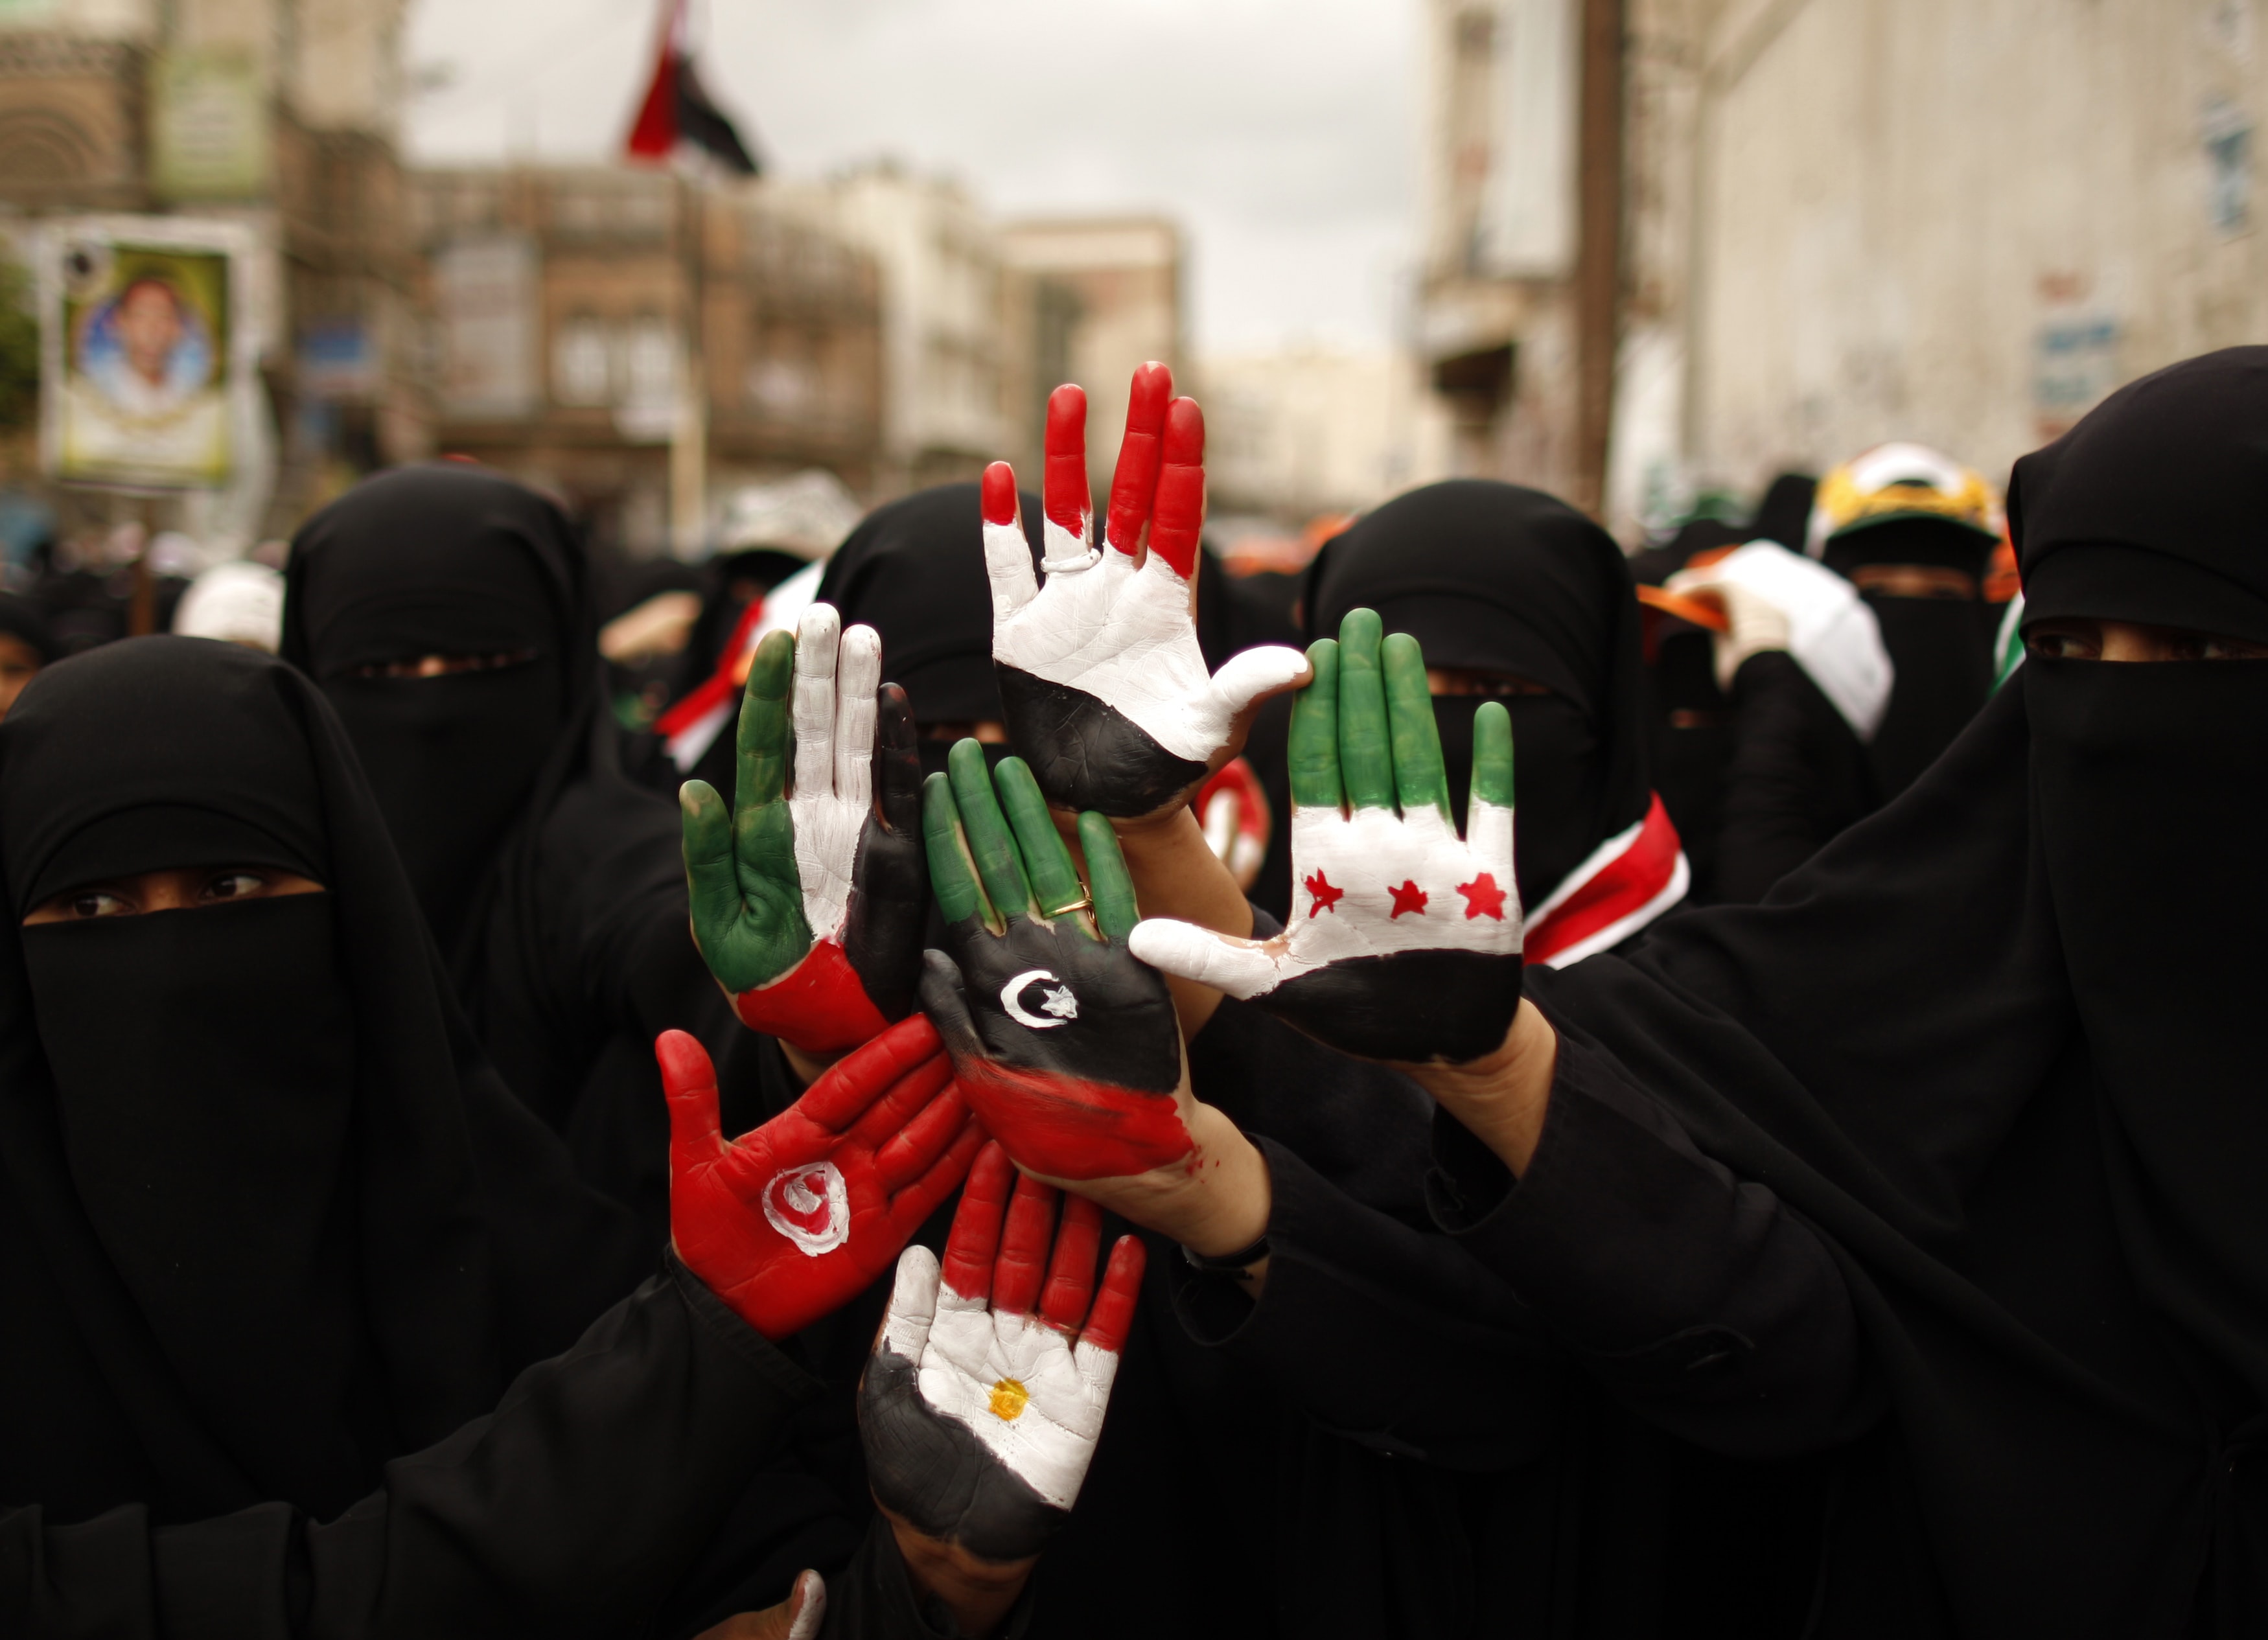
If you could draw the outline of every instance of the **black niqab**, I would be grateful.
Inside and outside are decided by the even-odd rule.
[[[1384,505],[1326,545],[1312,567],[1306,601],[1310,637],[1336,636],[1342,618],[1356,607],[1376,609],[1388,630],[1418,637],[1429,666],[1513,672],[1551,692],[1510,698],[1516,760],[1518,874],[1523,903],[1536,905],[1606,840],[1642,820],[1650,806],[1638,611],[1625,557],[1607,533],[1572,507],[1536,490],[1487,481],[1459,480],[1423,487]],[[1434,701],[1454,810],[1462,826],[1472,767],[1472,724],[1479,698],[1444,696]]]
[[[1610,1047],[1717,1156],[1771,1188],[1833,1239],[1896,1413],[1894,1462],[1852,1468],[1819,1632],[1927,1632],[1935,1583],[1961,1633],[2257,1635],[2268,1615],[2268,1215],[2258,1185],[2268,1155],[2252,1024],[2259,968],[2253,930],[2268,905],[2248,849],[2268,787],[2268,672],[2249,663],[2103,664],[2032,659],[1927,776],[1749,909],[1707,910],[1665,925],[1641,952],[1536,978],[1536,997],[1558,1021]],[[2268,349],[2238,349],[2178,364],[2119,391],[2058,444],[2017,464],[2010,513],[2027,585],[2048,612],[2267,634],[2268,561],[2256,528],[2268,498]]]
[[[575,1184],[564,1153],[504,1091],[474,1047],[343,732],[315,689],[276,659],[208,640],[155,637],[107,647],[43,671],[0,727],[0,817],[11,914],[0,961],[0,1278],[11,1319],[0,1338],[0,1496],[43,1504],[59,1522],[138,1501],[159,1521],[201,1519],[278,1498],[320,1517],[376,1486],[380,1466],[490,1409],[512,1372],[562,1349],[652,1265],[625,1217]],[[196,864],[279,864],[323,882],[326,892],[205,908],[18,928],[26,909],[87,879]]]
[[[454,960],[482,930],[483,913],[498,886],[497,862],[524,814],[548,812],[549,799],[579,768],[600,693],[584,558],[566,519],[549,500],[512,480],[461,464],[404,468],[368,481],[313,516],[297,535],[290,562],[282,655],[315,678],[348,728],[432,929]],[[515,662],[429,678],[364,675],[364,669],[431,655],[516,658]]]
[[[963,483],[934,487],[884,504],[866,516],[829,561],[815,598],[836,607],[843,624],[864,623],[881,637],[885,676],[905,688],[917,724],[1003,722],[1004,711],[991,666],[992,608],[984,555],[980,485]],[[1040,561],[1042,507],[1038,497],[1027,492],[1020,496],[1022,518],[1035,570]]]
[[[1981,618],[1979,592],[1995,542],[1991,537],[1948,518],[1919,517],[1889,518],[1849,530],[1826,542],[1822,557],[1830,569],[1862,583],[1867,570],[1910,566],[1954,570],[1968,577],[1971,591],[1964,597],[1899,595],[1861,584],[1860,594],[1875,614],[1895,671],[1896,685],[1868,750],[1880,791],[1891,797],[1912,783],[1973,719],[1992,691],[1993,625]]]

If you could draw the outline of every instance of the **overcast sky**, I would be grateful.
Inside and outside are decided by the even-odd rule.
[[[1418,188],[1416,44],[1420,0],[693,0],[697,55],[712,93],[781,175],[814,177],[884,152],[957,177],[994,213],[1164,210],[1190,234],[1192,330],[1200,350],[1245,349],[1300,342],[1377,344],[1391,335],[1415,241]],[[430,162],[596,158],[615,153],[651,69],[657,0],[413,0],[409,61],[428,87],[413,97],[408,130],[412,155]]]

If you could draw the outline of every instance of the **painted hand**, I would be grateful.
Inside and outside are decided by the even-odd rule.
[[[1307,668],[1298,651],[1279,646],[1244,651],[1209,676],[1193,622],[1194,577],[1204,513],[1203,417],[1192,399],[1172,399],[1171,371],[1154,362],[1136,371],[1101,551],[1092,549],[1083,390],[1065,385],[1050,396],[1045,435],[1045,586],[1036,584],[1020,522],[1017,485],[1008,463],[995,463],[984,475],[982,508],[994,608],[993,655],[1012,742],[1034,768],[1042,789],[1057,806],[1123,819],[1152,815],[1187,803],[1200,783],[1241,748],[1256,703],[1300,680]]]
[[[1004,1151],[989,1144],[969,1173],[941,1267],[926,1247],[909,1247],[900,1258],[894,1292],[860,1387],[859,1420],[870,1481],[879,1505],[920,1533],[995,1563],[1024,1561],[1038,1554],[1073,1507],[1094,1448],[1145,1270],[1145,1247],[1132,1236],[1120,1238],[1095,1294],[1101,1210],[1077,1197],[1064,1199],[1059,1231],[1055,1188],[1016,1175]]]
[[[735,803],[729,815],[715,790],[697,779],[681,788],[683,844],[696,943],[744,1023],[816,1055],[837,1054],[869,1039],[912,1010],[928,891],[917,827],[920,774],[913,723],[903,690],[880,683],[880,637],[867,627],[842,631],[832,607],[814,604],[803,616],[798,635],[771,634],[753,658],[739,723]],[[784,780],[791,715],[795,751],[792,793]],[[880,758],[880,804],[872,801],[873,766]]]
[[[1130,879],[1108,820],[1084,813],[1078,823],[1093,888],[1083,886],[1028,767],[1011,756],[989,776],[977,742],[962,739],[948,754],[948,774],[930,776],[924,791],[924,831],[950,953],[928,952],[920,997],[955,1062],[956,1076],[974,1107],[1020,1167],[1060,1181],[1139,1175],[1185,1158],[1193,1149],[1179,1026],[1163,976],[1130,956],[1124,941],[1138,916]]]
[[[1264,943],[1237,939],[1177,921],[1146,920],[1130,936],[1133,952],[1156,967],[1254,1002],[1329,1046],[1361,1057],[1407,1063],[1468,1063],[1501,1045],[1521,999],[1522,923],[1513,870],[1511,718],[1501,703],[1484,703],[1475,719],[1475,765],[1466,840],[1456,835],[1422,653],[1406,634],[1381,640],[1378,615],[1356,609],[1343,622],[1340,639],[1311,646],[1314,679],[1295,704],[1290,741],[1293,901],[1289,928]]]
[[[1209,849],[1229,870],[1241,890],[1248,892],[1258,879],[1270,844],[1272,818],[1267,793],[1250,761],[1241,756],[1230,761],[1204,782],[1193,803]]]
[[[706,1050],[688,1033],[666,1031],[655,1044],[671,1114],[671,1222],[674,1245],[685,1265],[743,1319],[769,1338],[783,1339],[839,1307],[879,1278],[921,1224],[960,1184],[983,1141],[930,1022],[916,1015],[828,1069],[790,1109],[729,1144],[719,1131],[715,1075]]]

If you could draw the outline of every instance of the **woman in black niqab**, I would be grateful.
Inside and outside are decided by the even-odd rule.
[[[658,1254],[621,1213],[575,1183],[563,1151],[499,1086],[470,1040],[338,724],[297,673],[249,651],[198,640],[154,637],[109,647],[48,669],[0,728],[0,820],[11,912],[0,946],[0,1258],[9,1269],[0,1499],[37,1499],[66,1519],[143,1501],[161,1519],[192,1519],[279,1498],[317,1516],[335,1512],[376,1485],[380,1466],[490,1409],[512,1372],[562,1348],[653,1267]],[[180,866],[271,866],[315,880],[324,891],[181,911],[17,926],[34,906],[83,884]]]
[[[666,1216],[666,1114],[650,1045],[661,1030],[681,1027],[701,1038],[719,1068],[727,1132],[740,1133],[793,1096],[776,1050],[737,1023],[690,938],[675,805],[624,774],[618,728],[607,708],[582,543],[550,500],[507,477],[468,465],[443,463],[398,470],[367,481],[312,518],[296,537],[288,572],[282,655],[313,678],[346,727],[482,1048],[512,1091],[570,1141],[586,1180],[637,1211],[658,1241]]]
[[[1817,1633],[2238,1636],[2268,1631],[2268,1146],[2255,1020],[2268,887],[2249,849],[2268,794],[2268,666],[2225,658],[2268,650],[2268,349],[2247,347],[2190,360],[2120,389],[2058,443],[2018,462],[2010,502],[2036,652],[1971,728],[1903,799],[1843,836],[1753,909],[1705,911],[1665,926],[1644,951],[1535,982],[1535,998],[1578,1051],[1602,1045],[1718,1159],[1771,1189],[1826,1234],[1893,1415],[1881,1438],[1851,1457],[1829,1542]],[[2067,621],[2159,631],[2160,664],[2101,664],[2055,635]]]
[[[1460,480],[1425,486],[1381,507],[1326,545],[1310,569],[1306,606],[1309,637],[1333,636],[1350,609],[1373,608],[1389,632],[1407,632],[1419,641],[1429,669],[1501,680],[1513,724],[1519,760],[1515,822],[1521,897],[1533,923],[1593,878],[1618,914],[1603,926],[1625,939],[1682,899],[1689,871],[1648,776],[1648,730],[1638,609],[1625,555],[1601,527],[1565,504],[1536,490],[1489,481]],[[1472,763],[1472,720],[1486,694],[1436,691],[1434,706],[1457,823],[1462,827]],[[1530,963],[1597,947],[1588,939],[1536,942],[1531,930]],[[1633,872],[1628,849],[1644,835],[1650,867]],[[1622,858],[1601,857],[1609,840],[1624,840]]]

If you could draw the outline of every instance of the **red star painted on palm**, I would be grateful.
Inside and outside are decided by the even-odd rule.
[[[1389,920],[1397,918],[1406,912],[1423,916],[1425,912],[1429,896],[1410,879],[1402,885],[1389,889],[1393,902]]]
[[[1313,898],[1310,912],[1311,919],[1320,912],[1333,909],[1338,901],[1344,897],[1345,891],[1329,883],[1323,872],[1320,870],[1305,879],[1305,885]]]
[[[1471,882],[1457,885],[1457,891],[1467,898],[1466,919],[1470,920],[1484,914],[1501,922],[1507,896],[1491,873],[1482,872]]]

